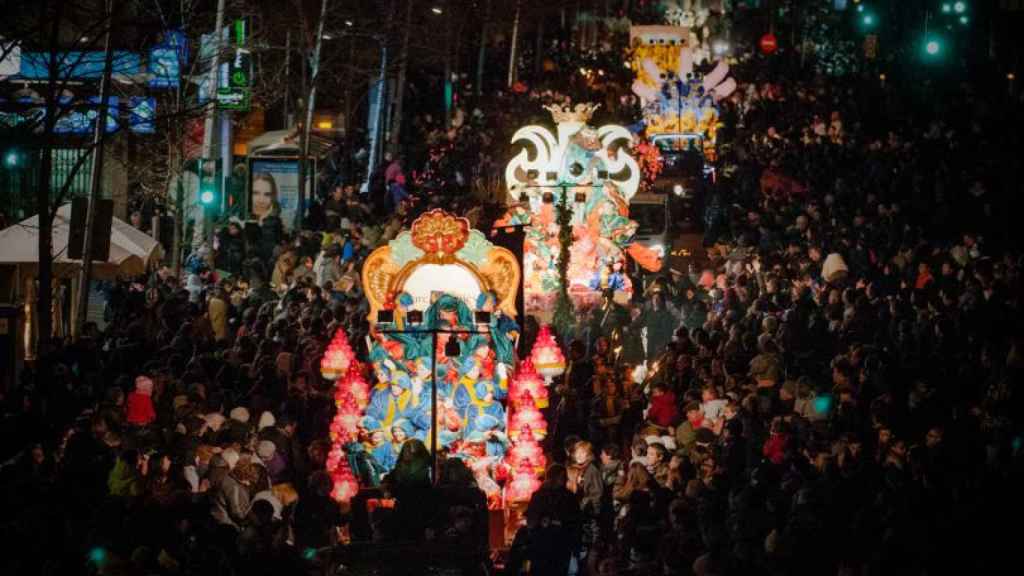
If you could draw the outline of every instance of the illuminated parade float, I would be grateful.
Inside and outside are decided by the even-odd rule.
[[[527,501],[537,486],[546,462],[539,444],[548,428],[540,410],[546,407],[551,379],[566,368],[562,352],[545,326],[531,354],[520,362],[515,351],[519,330],[515,318],[521,270],[514,254],[492,244],[465,219],[436,209],[421,216],[394,240],[370,254],[361,272],[370,310],[371,333],[366,342],[350,343],[344,331],[338,331],[321,360],[321,375],[336,382],[335,397],[337,412],[331,427],[332,448],[327,467],[335,482],[333,497],[348,502],[362,487],[376,485],[394,466],[405,442],[415,437],[443,458],[463,458],[494,509]],[[359,364],[351,346],[367,345],[369,366]]]
[[[548,320],[561,287],[559,267],[563,225],[571,227],[571,246],[567,268],[568,292],[578,312],[595,305],[604,291],[611,291],[624,300],[632,296],[633,285],[624,272],[627,253],[651,271],[660,268],[660,256],[633,242],[637,224],[629,219],[629,203],[640,185],[641,169],[630,153],[634,137],[625,127],[608,124],[597,128],[587,124],[598,105],[578,104],[574,106],[548,106],[557,128],[554,133],[544,126],[525,126],[513,135],[512,143],[522,142],[525,146],[508,164],[505,172],[509,211],[499,225],[524,225],[526,230],[524,250],[524,285],[526,312]],[[571,214],[563,224],[558,218],[563,209]]]
[[[636,77],[631,89],[640,99],[647,139],[658,142],[659,147],[699,146],[701,151],[708,160],[714,160],[717,132],[721,124],[717,102],[729,96],[736,88],[735,79],[727,78],[730,66],[724,61],[718,61],[707,75],[700,75],[695,67],[706,63],[709,57],[706,41],[701,42],[691,29],[673,26],[637,26],[630,29],[631,53],[631,64]]]

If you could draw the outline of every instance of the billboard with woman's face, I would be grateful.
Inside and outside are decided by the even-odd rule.
[[[249,219],[261,222],[268,216],[275,215],[280,217],[285,229],[292,228],[298,208],[298,162],[294,160],[259,160],[251,160],[250,173]]]

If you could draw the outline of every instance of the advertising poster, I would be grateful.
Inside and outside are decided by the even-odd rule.
[[[251,163],[250,170],[249,219],[259,222],[268,215],[272,213],[279,215],[286,230],[293,226],[298,208],[298,161],[294,159],[253,159]]]

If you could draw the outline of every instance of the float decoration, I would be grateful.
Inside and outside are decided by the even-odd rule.
[[[701,135],[706,152],[713,151],[720,122],[717,102],[731,95],[736,89],[735,79],[727,78],[730,66],[724,61],[719,61],[711,71],[702,77],[694,69],[706,59],[706,49],[695,47],[686,29],[663,26],[640,26],[631,28],[632,66],[636,75],[632,90],[640,99],[644,118],[645,130],[648,137],[660,134]]]
[[[359,443],[361,415],[367,406],[369,395],[368,385],[362,376],[362,366],[356,361],[344,330],[338,329],[321,360],[321,370],[325,378],[336,381],[334,394],[336,413],[328,428],[332,444],[326,463],[326,470],[332,479],[333,485],[331,495],[336,501],[347,503],[358,491],[358,481],[354,470],[371,479],[376,478],[378,470],[373,467],[372,461],[362,457],[364,451]]]
[[[500,504],[501,488],[494,479],[508,448],[506,402],[509,396],[519,330],[515,318],[521,271],[514,253],[490,243],[482,232],[472,229],[467,219],[436,209],[422,215],[392,241],[372,252],[363,265],[362,276],[370,310],[369,358],[376,381],[358,420],[363,452],[385,473],[391,470],[403,443],[412,437],[424,442],[429,450],[444,450],[446,457],[464,459],[494,507]],[[437,446],[430,446],[432,420],[431,403],[435,385],[437,397]],[[367,483],[356,470],[360,483]]]
[[[575,318],[597,305],[604,290],[612,290],[623,302],[632,295],[632,284],[621,271],[625,268],[627,248],[634,249],[633,241],[637,225],[629,219],[629,201],[637,191],[642,175],[639,164],[631,154],[633,136],[626,128],[612,124],[596,128],[587,124],[597,105],[577,104],[573,106],[547,106],[555,122],[557,136],[542,126],[527,126],[515,132],[512,143],[522,142],[526,145],[506,166],[506,183],[510,210],[497,225],[524,225],[526,234],[524,245],[524,294],[526,310],[548,322],[556,308],[564,318],[568,309],[575,309]],[[568,259],[564,255],[563,245],[568,244]],[[573,305],[566,306],[566,295]]]
[[[538,335],[531,354],[532,363],[538,373],[545,378],[546,383],[550,385],[552,379],[563,374],[565,370],[565,358],[554,337],[548,325],[542,326]]]

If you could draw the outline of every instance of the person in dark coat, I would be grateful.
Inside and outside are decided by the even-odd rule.
[[[544,484],[533,495],[526,510],[527,529],[529,534],[527,555],[530,562],[532,576],[562,576],[567,574],[573,552],[577,547],[580,539],[581,513],[576,498],[567,488],[568,476],[565,466],[554,464],[548,468]]]
[[[233,277],[241,274],[246,254],[245,240],[239,223],[233,220],[231,220],[226,228],[222,228],[218,236],[219,246],[216,265],[218,269],[229,271]]]

